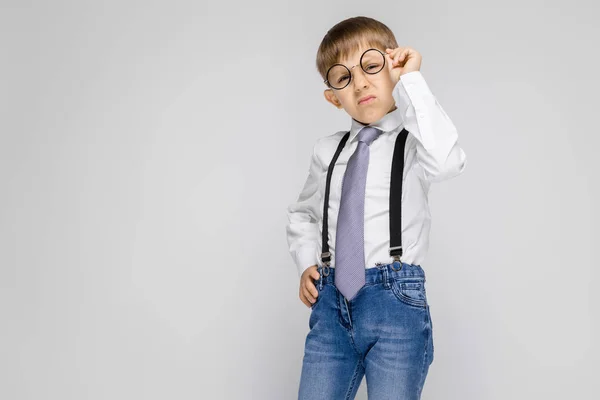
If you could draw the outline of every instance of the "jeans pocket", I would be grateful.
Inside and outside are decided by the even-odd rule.
[[[398,300],[410,306],[421,308],[427,308],[428,305],[426,296],[425,283],[424,279],[415,279],[411,278],[406,280],[402,279],[397,279],[392,282],[392,291]]]

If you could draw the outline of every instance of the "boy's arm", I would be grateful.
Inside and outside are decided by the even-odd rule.
[[[430,182],[437,182],[455,177],[463,172],[466,165],[466,154],[459,145],[457,131],[454,125],[430,90],[420,71],[413,71],[401,75],[399,80],[395,86],[392,94],[396,102],[397,107],[401,109],[405,127],[417,140],[417,160],[424,170],[426,180]]]
[[[298,269],[299,277],[301,277],[303,272],[311,266],[317,265],[317,259],[318,243],[320,239],[318,223],[322,217],[322,213],[319,207],[322,194],[318,191],[319,179],[324,170],[323,166],[316,155],[317,142],[314,146],[311,158],[308,176],[296,202],[289,205],[287,209],[287,214],[289,222],[286,228],[287,239],[290,253]]]

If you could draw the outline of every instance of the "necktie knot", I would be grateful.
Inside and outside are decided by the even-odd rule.
[[[368,147],[382,132],[380,129],[370,126],[364,126],[358,134],[358,140],[365,143]]]

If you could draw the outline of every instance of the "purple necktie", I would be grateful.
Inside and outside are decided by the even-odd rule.
[[[350,301],[365,284],[364,228],[364,206],[366,179],[369,161],[369,146],[382,132],[381,130],[370,126],[366,126],[359,131],[357,148],[350,158],[343,178],[341,199],[336,230],[335,269],[334,282],[339,291]]]

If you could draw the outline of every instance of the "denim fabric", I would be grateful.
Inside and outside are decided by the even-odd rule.
[[[321,277],[315,283],[320,295],[312,306],[309,321],[309,332],[306,338],[298,396],[299,400],[341,400],[354,399],[363,377],[365,375],[369,400],[420,400],[422,390],[434,353],[431,317],[425,289],[425,273],[420,265],[395,262],[366,269],[366,283],[350,302],[340,293],[334,283],[335,268],[317,267]]]

